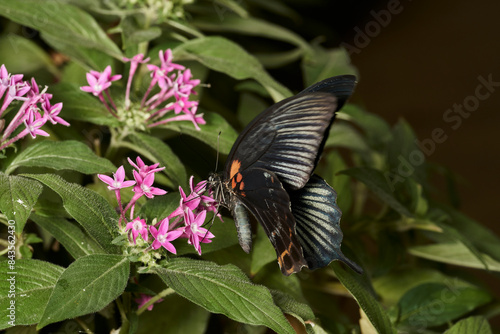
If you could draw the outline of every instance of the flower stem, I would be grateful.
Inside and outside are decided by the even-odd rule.
[[[160,292],[160,293],[153,297],[145,304],[139,309],[136,311],[137,315],[139,315],[146,311],[149,306],[158,301],[158,300],[167,296],[175,293],[175,292],[172,288],[168,288],[164,290]]]

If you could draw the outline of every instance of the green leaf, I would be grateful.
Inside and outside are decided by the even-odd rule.
[[[369,151],[369,148],[365,141],[363,137],[354,127],[349,124],[344,122],[345,123],[336,123],[332,128],[325,144],[326,147],[341,147],[351,149],[349,150],[364,152]]]
[[[304,51],[300,48],[296,48],[289,51],[277,52],[265,52],[254,53],[254,55],[265,68],[270,69],[282,67],[288,64],[292,63],[297,60],[303,55]]]
[[[340,174],[348,175],[365,184],[377,197],[399,213],[404,216],[410,217],[414,216],[409,211],[394,195],[390,188],[390,181],[378,170],[367,167],[355,167],[340,172]]]
[[[204,256],[210,253],[233,246],[238,244],[238,240],[236,230],[234,223],[232,219],[228,217],[224,217],[224,222],[220,222],[218,218],[214,218],[216,219],[213,224],[210,228],[210,231],[215,235],[215,239],[211,243],[207,243],[202,245],[202,251]],[[177,253],[178,255],[187,254],[198,254],[194,249],[193,245],[188,244],[184,239],[176,244]]]
[[[373,285],[377,294],[381,297],[384,304],[390,306],[395,305],[406,292],[415,287],[424,283],[442,283],[455,286],[470,286],[470,284],[455,277],[447,276],[436,270],[424,268],[405,268],[404,270],[396,271],[386,275],[378,277],[373,280]]]
[[[380,333],[388,334],[389,333],[396,333],[395,329],[392,325],[386,312],[378,302],[375,297],[367,277],[357,274],[351,270],[346,270],[342,265],[337,262],[330,264],[334,270],[337,277],[342,284],[351,294],[355,299],[362,310],[364,311],[370,322],[377,330]]]
[[[407,186],[408,184],[409,191],[411,198],[411,212],[415,213],[416,217],[424,217],[427,213],[429,208],[428,201],[425,194],[424,194],[422,185],[418,183],[413,179],[408,179]]]
[[[169,187],[176,188],[180,185],[185,189],[187,185],[187,175],[184,166],[180,160],[171,149],[170,147],[161,140],[157,138],[144,133],[135,132],[128,136],[140,151],[137,152],[153,161],[159,162],[161,166],[166,168],[163,171],[167,176],[170,181]]]
[[[50,87],[50,92],[54,95],[54,99],[58,101],[63,102],[62,117],[69,120],[75,120],[93,123],[99,125],[112,126],[118,126],[120,123],[116,118],[112,116],[103,104],[96,97],[91,94],[81,91],[77,85],[66,83],[60,83]],[[88,134],[84,129],[83,133],[86,137]]]
[[[217,13],[219,17],[219,21],[222,22],[225,20],[224,13],[225,12],[224,8],[217,7],[220,6],[225,7],[238,15],[242,17],[248,17],[248,12],[241,6],[239,1],[231,0],[215,0],[214,3],[214,8]]]
[[[121,295],[125,288],[129,278],[130,264],[127,258],[120,255],[116,255],[95,254],[79,258],[75,261],[61,274],[51,295],[38,326],[39,329],[49,324],[63,320],[80,316],[90,313],[97,312]]]
[[[122,33],[123,49],[128,50],[126,49],[132,48],[136,49],[138,44],[151,41],[161,36],[161,29],[158,27],[151,27],[147,29],[143,29],[134,16],[125,16],[121,21],[119,26],[121,29]]]
[[[42,191],[43,187],[39,182],[19,176],[9,176],[1,172],[0,173],[0,211],[6,216],[7,220],[13,220],[15,223],[15,227],[17,234],[22,232],[33,207]]]
[[[252,0],[252,4],[258,8],[259,10],[263,10],[276,15],[283,18],[288,18],[292,22],[300,22],[302,18],[300,14],[294,9],[289,6],[293,4],[290,2],[273,1],[261,0]]]
[[[121,53],[119,49],[109,38],[92,16],[79,8],[74,6],[60,1],[54,0],[41,1],[37,0],[20,0],[16,1],[0,0],[0,14],[13,21],[32,28],[41,32],[42,38],[46,36],[53,40],[56,40],[67,45],[78,47],[85,45],[86,48],[99,50],[119,59],[121,58]]]
[[[147,217],[150,221],[157,217],[158,221],[168,216],[179,206],[180,196],[179,192],[175,192],[170,192],[166,194],[161,196],[157,196],[152,199],[149,199],[141,208],[139,216],[143,217]]]
[[[462,234],[462,233],[449,225],[444,224],[440,223],[436,223],[442,230],[442,234],[439,239],[441,243],[454,242],[458,242],[462,244],[467,247],[470,252],[475,256],[478,261],[482,263],[485,269],[488,270],[488,264],[483,257],[481,252],[477,250],[475,246],[471,243],[467,235]]]
[[[281,293],[285,293],[288,297],[293,298],[296,302],[304,303],[307,301],[302,292],[301,279],[299,279],[298,275],[294,275],[286,276],[282,274],[276,259],[276,256],[274,255],[274,261],[263,268],[255,275],[252,274],[252,281],[256,284],[264,285],[274,294],[274,290],[280,291]],[[275,302],[279,307],[280,305],[276,299],[275,298]],[[272,254],[275,254],[273,247],[271,250]],[[304,319],[309,317],[303,316]]]
[[[312,320],[316,318],[311,308],[307,304],[299,302],[290,295],[279,290],[270,290],[273,297],[275,304],[279,306],[283,312],[292,315],[303,322],[306,320]]]
[[[99,245],[109,253],[113,253],[118,251],[117,246],[112,245],[111,242],[116,235],[118,216],[116,212],[102,196],[91,190],[83,187],[77,184],[67,182],[59,176],[47,174],[26,174],[25,176],[38,180],[46,185],[59,194],[63,201],[63,205],[67,212],[74,218]]]
[[[72,44],[68,44],[65,40],[60,40],[51,35],[43,34],[43,39],[56,50],[69,57],[73,61],[77,63],[88,71],[91,70],[97,70],[101,71],[105,69],[105,67],[113,63],[113,58],[107,54],[97,49],[91,49],[84,46],[77,46]]]
[[[461,266],[480,269],[486,269],[482,261],[479,260],[477,256],[470,251],[463,243],[456,242],[454,243],[444,243],[421,246],[416,246],[409,249],[409,252],[413,255],[434,261],[436,261]],[[481,253],[483,261],[487,264],[489,270],[500,272],[500,263],[489,256]]]
[[[11,301],[15,301],[15,325],[30,325],[38,323],[40,319],[58,278],[63,273],[64,268],[44,261],[28,259],[17,259],[13,268],[8,264],[8,261],[0,261],[0,292],[0,303],[2,306],[0,309],[0,330],[10,327],[8,323],[11,319],[9,318],[10,310],[7,309],[7,305],[11,306]],[[11,281],[13,284],[15,288],[11,290]],[[11,295],[12,290],[15,296]],[[9,281],[12,277],[15,279]]]
[[[500,261],[500,239],[494,232],[470,218],[459,212],[449,207],[443,207],[443,209],[450,215],[451,219],[450,225],[458,230],[461,234],[469,239],[476,249],[492,257],[497,261]]]
[[[249,79],[254,79],[266,88],[276,102],[292,95],[288,89],[273,79],[264,69],[257,59],[249,54],[238,45],[224,38],[214,36],[194,39],[182,44],[173,50],[176,59],[181,59],[196,60],[209,68],[226,74],[238,80]]]
[[[269,105],[265,101],[265,100],[253,93],[249,93],[244,90],[240,95],[238,107],[237,112],[237,117],[239,122],[244,126],[248,124],[261,112],[266,109]],[[242,89],[246,89],[250,90],[251,88],[246,87],[238,84],[238,88]],[[255,83],[254,87],[259,84]],[[245,83],[250,83],[249,81]]]
[[[87,255],[99,253],[105,253],[102,247],[98,244],[78,227],[77,225],[63,218],[57,217],[45,217],[32,213],[30,217],[36,224],[50,233],[55,239],[61,243],[71,256],[76,259]]]
[[[477,334],[492,334],[491,328],[488,322],[484,317],[480,316],[473,316],[459,321],[443,334],[468,334],[472,333]]]
[[[373,148],[380,149],[393,138],[392,137],[391,130],[387,122],[377,115],[368,112],[360,107],[350,103],[347,103],[337,114],[338,118],[352,122],[362,128],[367,139],[369,146]]]
[[[329,50],[323,48],[319,46],[316,46],[303,57],[302,68],[304,75],[305,86],[307,87],[315,83],[330,77],[340,75],[349,74],[358,75],[356,68],[351,65],[350,57],[345,49],[341,48]]]
[[[472,286],[451,286],[439,283],[425,283],[414,288],[407,292],[401,299],[398,304],[399,308],[399,325],[421,328],[436,326],[444,324],[469,312],[482,305],[486,304],[491,300],[491,296],[484,291]]]
[[[60,142],[50,141],[43,141],[33,144],[17,155],[11,163],[7,171],[8,174],[20,166],[39,167],[46,167],[58,170],[62,170],[66,169],[73,170],[86,174],[107,173],[111,173],[116,171],[116,167],[108,160],[97,156],[92,152],[88,146],[78,141],[69,140]]]
[[[212,262],[195,260],[184,258],[177,258],[169,261],[164,268],[152,268],[168,286],[182,296],[214,313],[221,313],[236,321],[254,325],[263,325],[279,333],[295,333],[279,308],[274,304],[272,296],[268,289],[263,286],[255,285],[244,275],[242,271],[233,265],[220,266]]]
[[[425,179],[425,157],[416,144],[417,139],[411,127],[406,121],[401,119],[394,127],[392,131],[392,138],[387,148],[387,160],[389,169],[395,173],[399,173],[402,177],[407,178],[411,177],[422,183]]]
[[[324,170],[320,164],[319,169],[323,171],[320,175],[324,176],[326,180],[338,194],[337,203],[342,212],[347,213],[351,206],[352,202],[352,193],[350,176],[344,175],[337,174],[342,170],[345,170],[348,166],[342,157],[340,153],[336,151],[333,151],[324,157],[325,161],[325,168]]]
[[[201,131],[196,130],[191,123],[185,122],[172,122],[162,126],[164,128],[172,130],[182,134],[186,134],[199,140],[211,147],[215,149],[219,149],[219,154],[228,154],[230,151],[238,135],[236,131],[230,126],[224,118],[217,114],[207,112],[203,114],[207,124],[201,126]],[[217,143],[219,143],[219,147],[217,147]]]
[[[0,38],[0,59],[2,59],[2,63],[6,65],[10,73],[32,73],[41,69],[47,69],[51,74],[56,75],[58,74],[58,70],[48,53],[35,43],[34,40],[22,37],[13,33],[9,33]]]
[[[257,227],[256,236],[253,241],[253,244],[251,256],[251,268],[250,268],[252,276],[256,274],[266,265],[271,262],[276,262],[276,254],[274,249],[261,224],[258,224]]]
[[[201,20],[194,20],[193,25],[204,31],[211,31],[235,33],[246,35],[263,37],[286,42],[299,47],[303,52],[311,49],[308,43],[300,36],[280,25],[274,24],[254,17],[240,18],[233,16],[229,16],[224,18],[222,21],[217,18],[205,18]]]

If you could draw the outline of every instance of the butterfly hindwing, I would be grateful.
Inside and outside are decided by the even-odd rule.
[[[292,210],[296,223],[297,236],[302,247],[304,256],[310,269],[312,270],[326,266],[333,260],[340,260],[348,265],[354,270],[362,273],[362,269],[356,264],[347,258],[341,251],[341,245],[343,234],[340,228],[340,224],[341,212],[336,203],[337,195],[335,191],[319,176],[313,175],[305,186],[301,189],[290,193]]]
[[[231,184],[232,190],[237,197],[235,207],[238,208],[239,202],[248,209],[262,225],[267,235],[276,251],[281,270],[286,275],[299,271],[306,263],[298,240],[295,231],[295,221],[290,206],[290,199],[288,194],[277,177],[273,172],[260,168],[251,168],[236,173],[231,180]],[[244,239],[248,234],[247,222],[245,218],[241,219],[242,215],[233,213],[236,225],[239,232],[240,243],[243,249],[248,248],[248,241]],[[243,229],[244,233],[240,234]]]

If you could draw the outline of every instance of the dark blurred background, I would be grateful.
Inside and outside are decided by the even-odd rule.
[[[307,11],[309,30],[325,36],[326,43],[342,43],[353,48],[351,52],[352,63],[359,69],[359,83],[357,91],[367,110],[381,116],[393,125],[400,117],[408,121],[420,139],[431,138],[432,131],[437,128],[443,128],[447,140],[436,145],[434,152],[427,156],[428,160],[447,166],[458,176],[458,192],[461,208],[464,213],[500,233],[496,218],[500,184],[498,173],[500,157],[498,153],[500,116],[500,41],[498,35],[500,31],[500,2],[492,0],[475,1],[455,0],[432,1],[428,0],[385,1],[323,1],[307,2],[307,8],[301,8],[298,2],[290,1],[301,14]],[[479,76],[499,83],[489,97],[479,102],[475,110],[457,126],[458,122],[447,122],[443,119],[445,112],[456,104],[470,103],[472,109]]]
[[[320,1],[315,15],[324,31],[335,31],[325,40],[347,44],[356,48],[351,54],[352,63],[359,69],[359,82],[357,93],[368,111],[378,114],[392,124],[402,117],[409,122],[419,139],[431,138],[433,129],[443,128],[448,140],[436,145],[434,152],[427,156],[427,160],[446,166],[457,175],[457,194],[460,199],[460,210],[491,229],[500,236],[500,227],[497,220],[500,180],[498,175],[500,164],[499,148],[500,116],[500,41],[498,35],[500,31],[500,2],[491,0],[476,1],[456,0],[433,1],[429,0],[402,0],[395,1]],[[470,109],[474,109],[467,118],[461,118],[461,124],[454,129],[443,118],[448,109],[465,103],[471,103]],[[498,83],[489,97],[472,106],[480,76]],[[391,8],[398,13],[390,15],[390,21],[384,28],[376,19]],[[483,276],[496,295],[500,295],[500,286],[494,276]],[[368,42],[360,37],[359,31],[364,32],[368,38]],[[500,320],[498,316],[492,321],[497,327]],[[437,183],[438,187],[445,188],[444,184]]]

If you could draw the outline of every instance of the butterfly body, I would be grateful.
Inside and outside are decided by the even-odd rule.
[[[342,234],[339,225],[341,213],[336,204],[336,192],[322,179],[313,173],[321,153],[336,112],[351,94],[355,84],[355,76],[340,76],[327,79],[308,88],[295,96],[286,99],[268,108],[255,118],[241,133],[228,156],[223,174],[213,174],[209,180],[218,202],[230,210],[235,220],[240,246],[248,253],[251,249],[252,235],[248,215],[249,211],[261,224],[276,251],[282,273],[286,275],[300,271],[303,266],[313,269],[325,266],[335,259],[343,261],[356,271],[361,272],[361,268],[343,255],[340,249]]]

